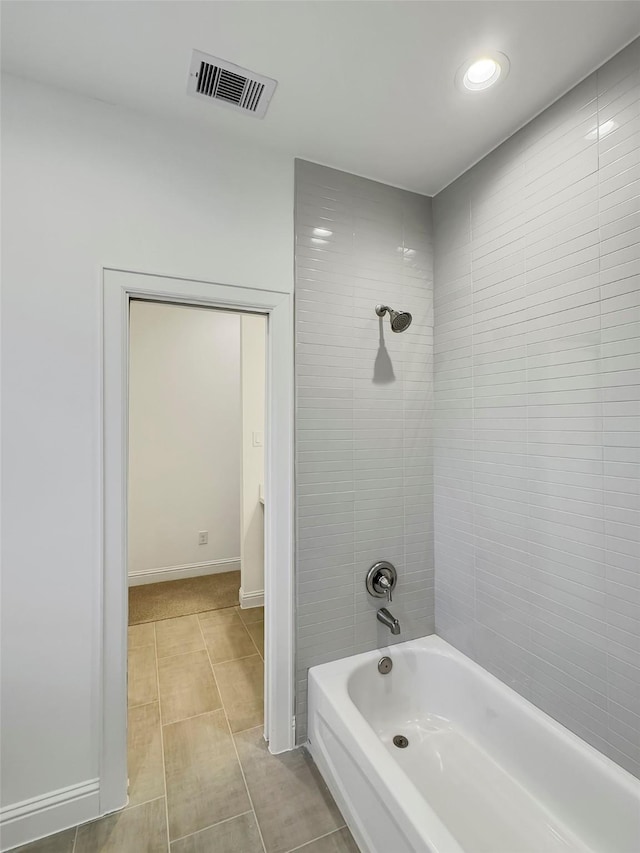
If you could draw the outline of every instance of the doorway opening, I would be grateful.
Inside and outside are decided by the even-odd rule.
[[[263,730],[271,752],[283,752],[294,747],[293,693],[292,466],[292,373],[291,306],[288,294],[117,271],[104,270],[104,586],[103,603],[101,812],[113,811],[138,798],[153,799],[167,782],[158,771],[167,761],[163,732],[174,737],[181,723],[218,715],[228,731]],[[148,750],[136,753],[135,743],[148,743],[157,725],[160,735],[154,772]],[[127,758],[127,729],[134,745]]]
[[[129,322],[129,420],[128,534],[129,632],[128,665],[129,744],[152,741],[156,716],[160,726],[222,709],[233,732],[264,725],[263,634],[264,570],[264,422],[266,367],[266,317],[205,307],[131,299]],[[135,793],[148,773],[146,753],[129,749],[129,799],[147,795]]]

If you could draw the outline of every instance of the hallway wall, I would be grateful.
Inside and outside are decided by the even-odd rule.
[[[201,572],[230,571],[239,568],[241,530],[240,509],[241,447],[240,316],[207,309],[134,300],[130,309],[129,434],[129,577],[138,581],[151,574],[154,580],[162,580],[164,569],[182,569],[186,576],[202,563]],[[199,530],[208,532],[208,544],[198,544]]]

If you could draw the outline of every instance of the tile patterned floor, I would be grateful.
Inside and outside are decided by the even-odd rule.
[[[263,709],[263,608],[241,611],[237,606],[224,609],[129,627],[129,806],[120,812],[23,847],[14,853],[291,853],[359,853],[335,803],[308,754],[303,749],[273,757],[269,752],[262,735]]]

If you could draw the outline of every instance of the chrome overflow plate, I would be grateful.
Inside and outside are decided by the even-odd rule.
[[[392,593],[397,583],[397,573],[395,568],[389,561],[378,561],[368,569],[366,580],[366,588],[369,594],[375,597],[382,598],[386,597],[388,602],[392,602]]]
[[[377,666],[379,673],[385,675],[389,673],[392,669],[393,665],[391,658],[387,656],[383,656],[379,661]]]

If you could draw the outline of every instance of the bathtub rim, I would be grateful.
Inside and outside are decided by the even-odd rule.
[[[388,754],[366,718],[358,708],[350,695],[348,687],[348,676],[355,670],[356,666],[376,661],[381,657],[387,655],[393,660],[393,654],[401,651],[423,650],[456,660],[467,670],[477,671],[479,676],[493,685],[503,694],[517,696],[519,702],[525,703],[531,714],[547,728],[591,754],[595,760],[601,762],[608,774],[614,776],[628,788],[630,793],[640,797],[640,780],[620,765],[559,722],[490,672],[436,634],[431,635],[387,646],[311,667],[309,671],[309,678],[313,677],[317,684],[323,688],[340,686],[341,679],[345,696],[361,720],[368,726],[386,755]]]

